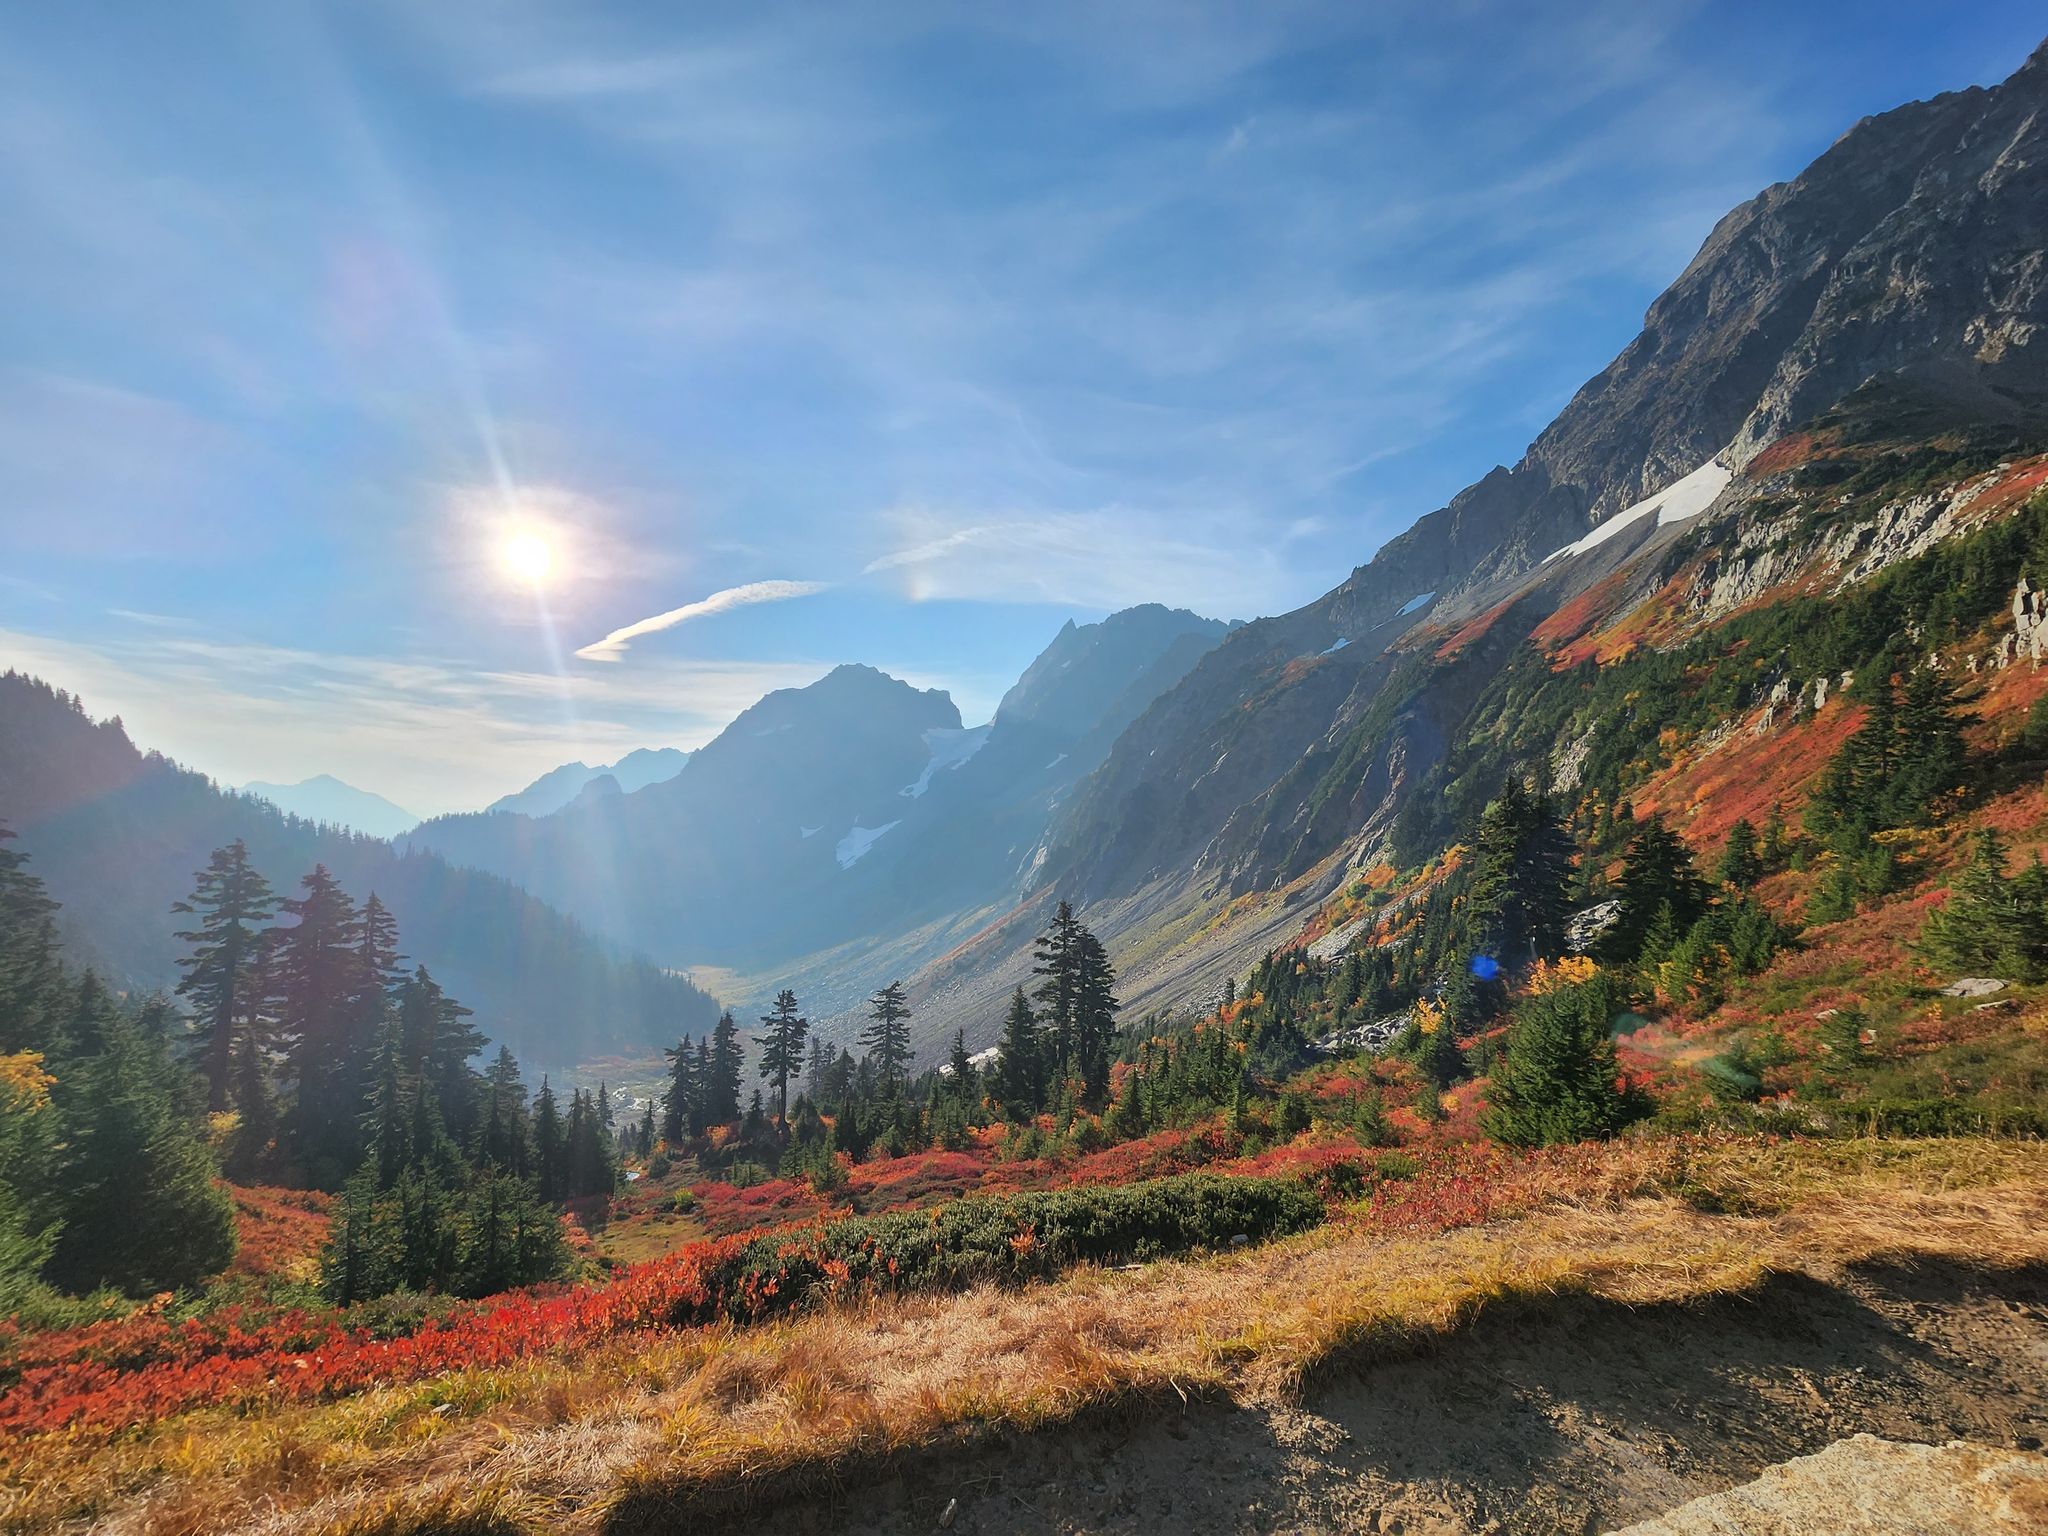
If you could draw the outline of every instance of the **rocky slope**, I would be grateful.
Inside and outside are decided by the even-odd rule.
[[[1292,770],[1386,708],[1395,641],[1421,623],[1461,618],[1609,516],[1677,482],[1718,454],[1737,467],[1785,430],[1880,375],[1904,375],[1986,420],[2038,415],[2048,404],[2048,290],[2048,52],[2040,52],[1999,88],[1957,92],[1862,121],[1796,180],[1768,189],[1723,219],[1689,267],[1649,311],[1641,335],[1578,395],[1513,468],[1498,468],[1399,537],[1317,603],[1237,630],[1131,729],[1053,829],[1044,880],[1091,901],[1129,897],[1154,881],[1195,881],[1229,893],[1263,887],[1300,870],[1301,836],[1275,836],[1275,827],[1306,832],[1316,854],[1358,830],[1357,817],[1320,817],[1330,786]],[[1428,721],[1418,718],[1410,748],[1429,749]],[[1389,790],[1412,765],[1386,761]]]

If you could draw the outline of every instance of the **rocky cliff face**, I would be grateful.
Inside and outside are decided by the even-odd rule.
[[[1429,735],[1430,698],[1393,699],[1400,673],[1389,647],[1420,625],[1470,621],[1562,545],[1717,456],[1738,466],[1788,428],[1877,376],[1900,376],[1984,419],[2035,417],[2048,409],[2048,290],[2048,48],[1999,87],[1948,94],[1860,122],[1797,179],[1768,189],[1724,218],[1680,278],[1651,306],[1640,336],[1577,396],[1513,468],[1498,468],[1384,547],[1334,591],[1303,609],[1238,629],[1132,726],[1055,825],[1042,868],[1044,882],[1091,901],[1124,897],[1154,882],[1193,881],[1233,891],[1274,883],[1384,813]]]

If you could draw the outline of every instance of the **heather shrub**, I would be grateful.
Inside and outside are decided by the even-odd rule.
[[[820,1292],[868,1289],[963,1289],[979,1283],[1013,1284],[1050,1276],[1079,1263],[1141,1262],[1204,1247],[1222,1247],[1239,1235],[1256,1240],[1298,1232],[1320,1223],[1326,1211],[1319,1195],[1300,1180],[1189,1174],[1120,1186],[1095,1186],[960,1199],[930,1210],[838,1220],[798,1234],[767,1235],[748,1244],[708,1276],[710,1299],[676,1318],[681,1323],[722,1315],[746,1321],[802,1304]]]

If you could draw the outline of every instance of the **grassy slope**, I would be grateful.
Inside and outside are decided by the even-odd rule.
[[[1490,1222],[1444,1230],[1432,1199],[1350,1212],[1332,1226],[1258,1249],[1125,1271],[1086,1270],[1024,1290],[876,1300],[748,1330],[706,1329],[630,1337],[504,1370],[460,1372],[329,1402],[239,1415],[203,1410],[121,1437],[50,1436],[9,1447],[4,1522],[14,1530],[96,1515],[114,1529],[177,1531],[559,1530],[597,1527],[610,1512],[639,1529],[690,1525],[735,1495],[784,1499],[884,1454],[956,1442],[993,1429],[1049,1426],[1122,1398],[1219,1394],[1258,1402],[1292,1395],[1310,1373],[1334,1363],[1417,1349],[1494,1305],[1583,1293],[1640,1305],[1748,1289],[1768,1275],[1918,1255],[2022,1265],[2048,1262],[2048,1147],[1979,1141],[1809,1143],[1723,1140],[1625,1143],[1595,1155],[1567,1154],[1503,1170]]]

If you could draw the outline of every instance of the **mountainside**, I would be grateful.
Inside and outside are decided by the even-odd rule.
[[[1055,820],[1042,885],[1092,903],[1122,903],[1125,928],[1158,924],[1165,912],[1273,887],[1388,822],[1507,638],[1481,634],[1465,665],[1416,681],[1401,675],[1403,638],[1432,625],[1443,631],[1515,599],[1519,584],[1551,554],[1612,520],[1621,526],[1578,566],[1624,557],[1661,519],[1621,517],[1715,460],[1738,469],[1788,428],[1883,375],[1976,421],[2036,420],[2048,405],[2044,250],[2048,242],[2048,56],[2039,53],[2001,87],[1950,94],[1861,122],[1796,180],[1769,189],[1722,220],[1687,270],[1649,310],[1642,335],[1581,391],[1513,469],[1497,469],[1394,540],[1332,592],[1299,611],[1239,628],[1138,720]]]
[[[815,990],[819,1007],[838,1007],[867,992],[883,970],[907,969],[952,945],[1023,889],[1055,799],[1100,763],[1118,734],[1227,632],[1223,623],[1149,604],[1083,627],[1069,623],[1009,691],[989,724],[967,729],[944,693],[922,692],[865,666],[843,666],[812,686],[769,694],[692,757],[688,772],[632,793],[598,792],[601,779],[573,803],[545,819],[503,813],[434,819],[403,841],[503,875],[668,964],[717,966],[761,978],[740,985],[768,992],[785,981]]]
[[[288,814],[305,820],[383,838],[396,837],[419,823],[420,818],[382,796],[359,789],[329,775],[322,774],[288,785],[254,782],[241,786],[241,794],[262,798]]]
[[[535,1068],[567,1066],[605,1054],[641,1054],[716,1017],[716,1003],[685,980],[615,952],[576,923],[498,877],[458,868],[426,852],[398,852],[385,842],[286,815],[264,800],[217,789],[210,780],[132,745],[118,719],[95,723],[72,698],[12,671],[0,679],[0,815],[58,901],[69,947],[120,986],[168,989],[178,978],[173,902],[187,896],[210,851],[240,837],[274,890],[289,895],[315,863],[324,863],[358,902],[375,891],[398,919],[406,952],[476,1011],[478,1023]]]
[[[631,792],[675,777],[688,762],[692,754],[677,748],[638,748],[609,765],[588,765],[578,760],[550,770],[519,791],[500,797],[485,809],[490,812],[508,811],[535,817],[550,815],[568,805],[600,778],[610,778],[618,791]],[[395,836],[419,822],[415,816],[405,826],[381,835]]]

